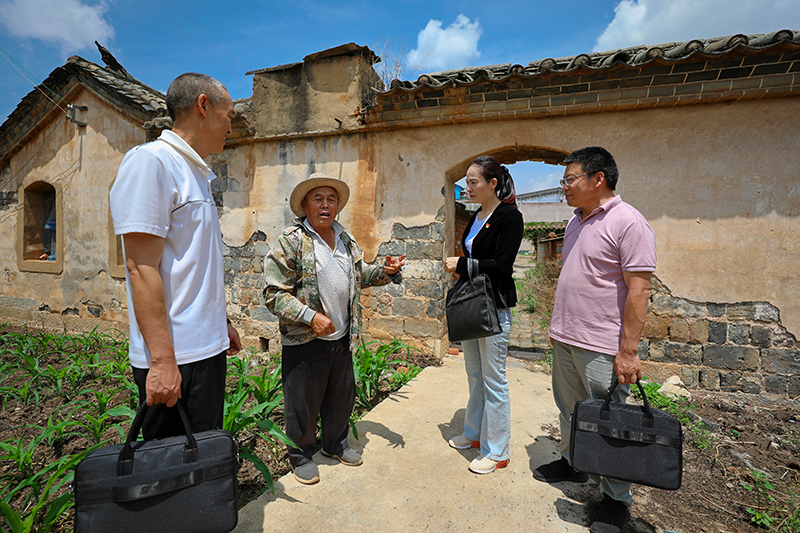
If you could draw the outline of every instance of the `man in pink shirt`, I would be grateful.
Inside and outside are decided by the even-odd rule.
[[[619,173],[613,156],[601,147],[588,147],[573,152],[563,161],[567,166],[561,183],[568,205],[577,208],[565,231],[561,273],[559,277],[551,323],[550,335],[553,346],[553,395],[560,412],[561,458],[534,470],[534,478],[549,483],[565,481],[586,482],[589,476],[572,468],[569,457],[571,417],[575,403],[585,399],[605,397],[615,375],[621,385],[615,389],[613,400],[624,403],[631,385],[641,378],[641,365],[638,355],[638,346],[646,318],[651,276],[656,266],[655,238],[653,230],[642,215],[614,193]],[[632,502],[630,483],[604,477],[600,482],[604,495],[591,526],[591,532],[604,533],[621,532],[630,517],[629,508]]]

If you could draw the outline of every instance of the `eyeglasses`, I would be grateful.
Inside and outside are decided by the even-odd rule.
[[[569,187],[577,180],[582,177],[590,174],[588,172],[583,174],[568,176],[560,180],[559,183],[562,188],[566,186]]]

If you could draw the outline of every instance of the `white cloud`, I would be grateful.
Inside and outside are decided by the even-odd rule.
[[[710,38],[736,34],[768,33],[782,29],[800,29],[800,3],[796,0],[762,0],[758,2],[739,0],[735,1],[727,0],[622,0],[615,8],[615,17],[598,38],[594,50],[603,51],[640,45],[652,45],[698,38]]]
[[[442,21],[430,20],[427,25],[418,35],[417,48],[410,51],[407,56],[406,63],[409,69],[420,71],[435,69],[442,70],[467,67],[481,56],[477,46],[481,35],[483,31],[477,19],[472,23],[464,14],[459,14],[455,22],[445,29],[442,29]]]
[[[40,40],[60,46],[62,55],[68,55],[83,49],[93,47],[95,39],[103,45],[114,37],[114,28],[103,18],[108,8],[106,2],[102,0],[95,5],[89,5],[80,0],[0,0],[0,19],[10,34],[18,38]]]

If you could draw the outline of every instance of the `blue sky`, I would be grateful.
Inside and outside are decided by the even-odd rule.
[[[187,71],[200,71],[218,78],[226,85],[234,100],[252,95],[252,78],[244,72],[299,61],[306,55],[349,42],[366,45],[387,58],[403,59],[401,79],[416,79],[421,73],[454,68],[505,63],[527,64],[532,61],[643,44],[653,44],[742,33],[766,33],[782,29],[800,30],[800,0],[582,0],[493,2],[466,0],[345,1],[185,0],[0,0],[0,103],[0,120],[4,120],[28,92],[73,54],[102,65],[94,40],[109,49],[133,76],[163,93],[174,76]],[[518,164],[511,167],[520,193],[555,186],[562,169],[534,163]]]

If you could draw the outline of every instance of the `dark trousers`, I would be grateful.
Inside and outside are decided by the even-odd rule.
[[[288,448],[288,453],[291,464],[296,467],[312,461],[316,436],[317,416],[321,415],[323,448],[327,453],[338,454],[348,447],[347,440],[350,416],[355,402],[355,384],[351,352],[349,346],[349,334],[336,341],[325,341],[317,339],[302,345],[283,347],[282,372],[286,426],[286,433],[299,448]]]
[[[225,380],[227,367],[226,350],[216,355],[200,361],[178,366],[182,377],[182,396],[180,400],[185,411],[193,432],[197,432],[222,428],[224,402]],[[142,427],[142,434],[146,440],[186,434],[177,407],[169,408],[164,404],[155,404],[148,407]],[[146,402],[146,379],[149,369],[133,368],[134,379],[139,389],[140,403]]]

